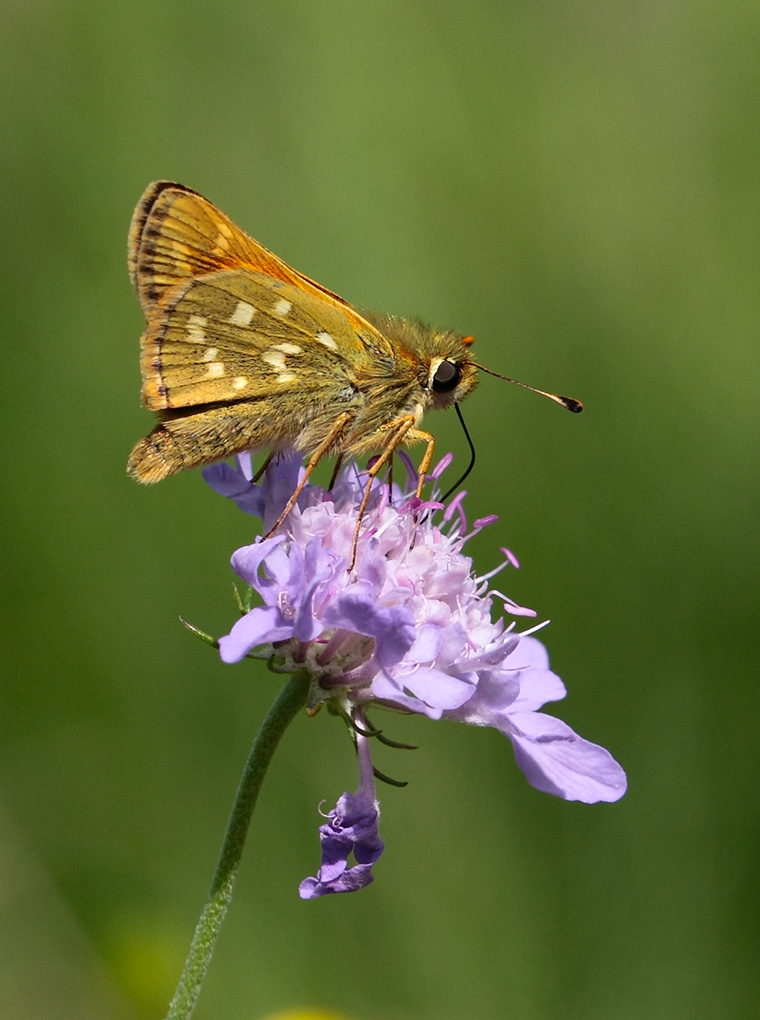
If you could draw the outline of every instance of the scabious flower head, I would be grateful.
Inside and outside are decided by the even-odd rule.
[[[356,563],[351,567],[358,508],[367,482],[353,463],[344,466],[330,491],[308,483],[277,534],[235,551],[231,566],[259,596],[262,604],[250,609],[219,642],[222,660],[236,663],[255,649],[266,648],[272,668],[284,672],[306,671],[311,679],[310,708],[329,703],[355,723],[361,777],[357,794],[344,793],[321,828],[322,866],[316,879],[306,879],[299,888],[303,898],[358,889],[372,881],[372,866],[383,852],[368,739],[363,736],[364,709],[371,704],[498,729],[511,739],[518,764],[534,787],[569,800],[615,801],[626,791],[625,773],[606,750],[579,737],[565,723],[537,711],[546,703],[566,696],[563,682],[549,670],[546,649],[528,630],[520,633],[500,615],[493,619],[494,597],[505,612],[516,617],[536,615],[488,586],[501,569],[518,563],[506,548],[501,565],[479,578],[463,550],[469,538],[496,518],[482,518],[468,530],[461,494],[444,507],[440,502],[415,499],[411,464],[406,485],[374,485],[361,526]],[[302,466],[297,456],[285,455],[270,463],[260,485],[252,483],[249,457],[239,457],[237,469],[222,463],[204,470],[209,485],[263,521],[265,530],[273,526],[298,482]],[[451,459],[444,457],[433,473],[434,484]]]

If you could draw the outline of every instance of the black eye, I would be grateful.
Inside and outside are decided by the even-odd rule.
[[[455,388],[459,382],[461,377],[461,373],[460,366],[448,360],[442,360],[436,369],[432,381],[432,387],[435,392],[440,393],[448,392]]]

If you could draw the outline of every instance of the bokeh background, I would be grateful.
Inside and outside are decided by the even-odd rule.
[[[310,1006],[358,1020],[695,1020],[758,1015],[758,726],[758,428],[760,293],[760,6],[740,0],[547,0],[244,2],[138,0],[125,4],[5,0],[0,31],[2,264],[2,695],[0,765],[0,1014],[16,1020],[150,1020],[164,1016],[209,881],[239,773],[260,720],[275,694],[275,679],[252,663],[227,668],[178,624],[179,614],[218,635],[235,619],[228,555],[252,539],[252,522],[190,473],[145,490],[125,478],[125,457],[151,421],[139,404],[138,339],[143,321],[126,276],[125,237],[133,207],[149,180],[170,177],[203,192],[281,257],[359,305],[415,315],[475,334],[479,359],[496,370],[585,400],[582,417],[488,377],[464,407],[479,453],[468,502],[470,516],[501,515],[472,547],[481,572],[509,545],[523,562],[503,585],[553,623],[543,635],[571,695],[556,711],[582,734],[610,748],[629,772],[630,792],[618,805],[568,805],[528,788],[498,733],[400,719],[392,735],[421,745],[416,753],[386,752],[378,764],[411,785],[382,791],[385,856],[368,891],[302,904],[295,890],[318,863],[317,806],[355,784],[355,763],[340,723],[323,715],[294,723],[267,779],[234,900],[196,1016],[232,1020]],[[428,423],[462,463],[466,449],[453,414]]]

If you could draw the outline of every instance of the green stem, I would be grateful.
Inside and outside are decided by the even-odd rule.
[[[274,752],[286,728],[306,702],[309,680],[305,673],[292,676],[280,692],[255,739],[238,788],[211,888],[201,914],[184,968],[165,1020],[188,1020],[192,1015],[232,894],[251,818],[264,777]]]

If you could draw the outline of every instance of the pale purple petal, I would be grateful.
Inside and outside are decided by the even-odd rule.
[[[344,593],[337,596],[323,612],[323,619],[326,623],[375,638],[376,642],[375,660],[380,668],[387,668],[398,663],[413,643],[415,634],[412,617],[408,608],[401,606],[387,608],[373,598],[371,592],[359,584],[353,586]]]
[[[283,619],[280,611],[275,607],[256,607],[235,623],[228,634],[219,639],[220,658],[226,663],[238,662],[257,646],[291,638],[293,631],[293,624]]]
[[[477,687],[470,698],[459,707],[444,714],[446,718],[478,726],[489,726],[499,728],[502,720],[508,718],[508,714],[518,697],[520,688],[518,677],[505,670],[484,670],[479,675]]]
[[[521,711],[536,711],[546,703],[561,700],[566,696],[567,691],[561,679],[549,669],[549,656],[544,644],[531,636],[521,638],[518,646],[511,654],[506,665],[511,669],[519,671],[520,691],[514,707]]]
[[[520,692],[516,700],[515,707],[521,711],[536,711],[549,702],[561,700],[566,696],[567,692],[564,684],[560,677],[548,669],[528,669],[519,671]],[[509,659],[506,665],[511,666]]]
[[[239,467],[232,467],[228,462],[219,462],[202,469],[202,475],[207,484],[218,493],[234,501],[241,510],[256,517],[263,518],[265,511],[265,495],[261,487],[252,484]]]
[[[567,799],[588,803],[617,801],[626,791],[627,783],[625,773],[607,750],[580,737],[561,720],[539,713],[518,713],[511,714],[509,730],[504,730],[512,741],[517,762],[531,785],[540,790]]]
[[[322,585],[333,577],[338,557],[330,550],[324,549],[318,540],[314,539],[307,545],[302,563],[298,565],[294,559],[296,569],[291,576],[291,586],[288,592],[295,592],[302,586],[301,594],[297,601],[295,610],[294,635],[299,641],[306,642],[313,640],[323,632],[324,625],[314,612],[313,603],[318,591]],[[288,596],[293,600],[293,595]]]
[[[412,713],[425,715],[429,718],[436,720],[441,718],[442,712],[441,708],[428,706],[424,702],[405,691],[402,685],[386,671],[382,671],[372,680],[372,699],[382,704]]]
[[[287,540],[285,535],[276,535],[269,539],[251,544],[240,548],[234,552],[231,558],[231,566],[239,576],[248,583],[259,590],[268,587],[283,587],[287,585],[287,579],[290,574],[290,560],[287,552],[279,547]],[[262,578],[259,568],[266,562],[266,573]]]
[[[472,697],[476,684],[476,675],[464,675],[452,676],[440,670],[431,667],[419,666],[406,673],[399,674],[400,687],[405,688],[430,707],[442,711],[457,709]]]
[[[417,627],[414,641],[408,652],[408,660],[412,662],[423,662],[435,660],[438,656],[443,638],[443,632],[441,627],[433,624],[424,624]]]

